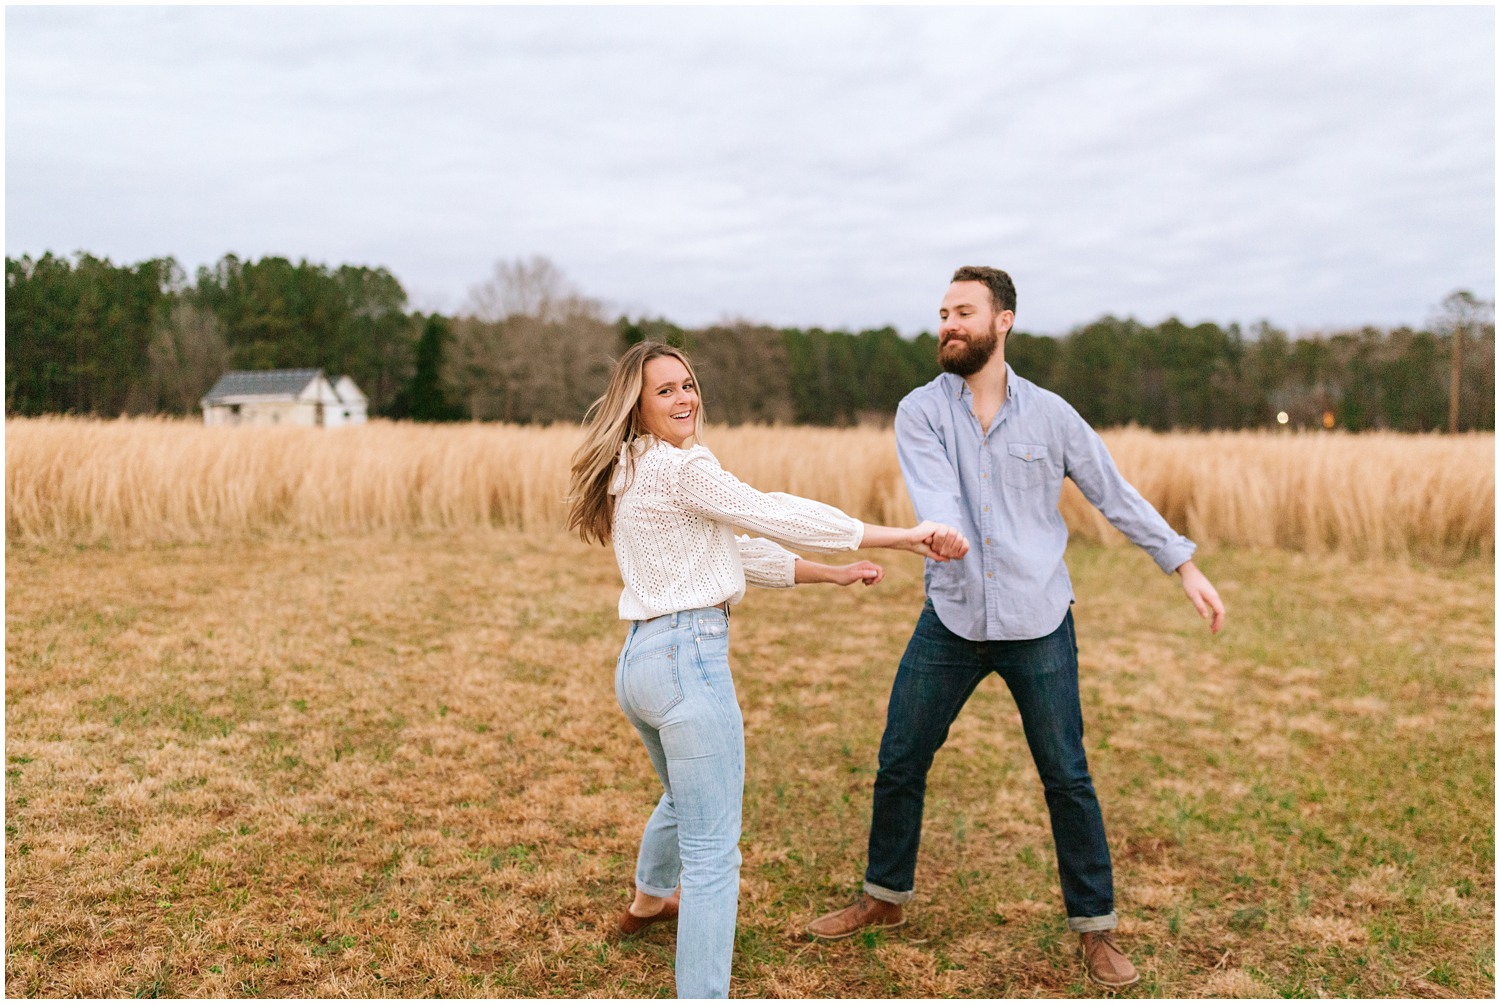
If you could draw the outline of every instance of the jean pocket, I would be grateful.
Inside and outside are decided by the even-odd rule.
[[[624,669],[625,695],[635,712],[645,718],[659,718],[683,700],[683,696],[678,669],[678,647],[674,645],[628,657]]]
[[[1049,473],[1049,453],[1046,445],[1022,443],[1007,443],[1007,455],[1002,462],[1002,476],[1005,483],[1013,488],[1030,489],[1042,486],[1047,482]]]
[[[694,631],[694,642],[698,658],[700,670],[706,682],[712,683],[715,675],[727,675],[729,649],[728,620],[714,615],[699,621]]]

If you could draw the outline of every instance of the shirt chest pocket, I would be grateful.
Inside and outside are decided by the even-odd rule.
[[[1046,484],[1049,473],[1049,454],[1046,445],[1021,443],[1007,443],[1007,455],[1002,462],[1002,476],[1006,485],[1019,489],[1036,489]]]

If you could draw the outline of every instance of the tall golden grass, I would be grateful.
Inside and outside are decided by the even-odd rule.
[[[378,421],[351,429],[208,428],[191,421],[156,419],[97,420],[55,417],[9,420],[6,441],[6,531],[10,542],[130,545],[208,541],[246,535],[334,535],[495,527],[528,530],[561,528],[569,456],[581,437],[579,428],[494,425],[419,426]],[[1102,433],[1123,474],[1180,530],[1202,544],[1437,560],[1494,556],[1494,434],[1434,435],[1221,432],[1157,434],[1135,428]],[[871,522],[903,523],[912,519],[890,430],[738,427],[711,429],[705,440],[728,469],[756,487],[818,498]],[[1068,481],[1060,507],[1074,535],[1109,545],[1123,540]]]

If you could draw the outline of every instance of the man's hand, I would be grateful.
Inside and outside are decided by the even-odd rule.
[[[1206,619],[1211,617],[1210,630],[1216,635],[1222,628],[1226,617],[1224,605],[1215,588],[1207,578],[1191,561],[1187,561],[1175,571],[1181,576],[1183,590],[1200,616]]]
[[[910,550],[938,561],[944,561],[963,558],[969,550],[969,543],[958,530],[945,525],[929,521],[925,521],[911,530]]]

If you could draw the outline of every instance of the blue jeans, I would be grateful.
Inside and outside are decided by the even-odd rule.
[[[993,671],[1005,680],[1018,707],[1025,736],[1045,791],[1069,928],[1080,933],[1116,928],[1110,858],[1101,812],[1087,767],[1078,684],[1077,650],[1071,610],[1053,633],[1033,640],[972,642],[951,632],[941,623],[930,602],[925,604],[894,680],[876,778],[865,891],[875,898],[902,904],[912,897],[928,769],[960,711],[981,680]]]
[[[617,664],[616,693],[620,707],[639,733],[665,791],[646,824],[637,862],[635,885],[642,893],[665,898],[681,886],[676,955],[676,987],[679,998],[725,998],[728,993],[739,889],[741,808],[744,774],[743,725],[728,661],[728,616],[719,608],[686,610],[632,624]]]

